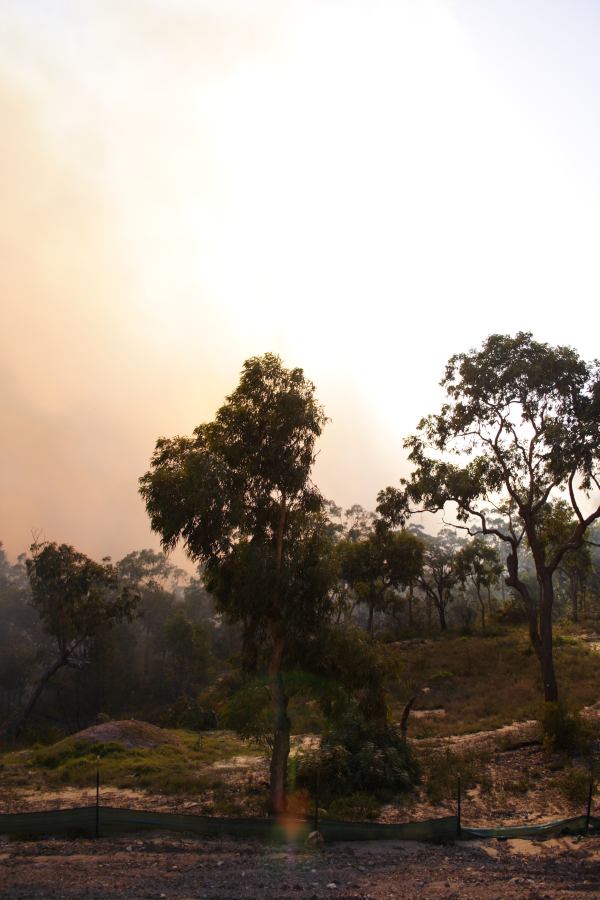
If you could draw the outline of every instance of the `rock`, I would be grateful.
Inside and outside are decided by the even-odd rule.
[[[306,840],[306,844],[314,847],[320,849],[324,846],[324,840],[323,836],[320,832],[316,831],[312,831],[308,836]]]

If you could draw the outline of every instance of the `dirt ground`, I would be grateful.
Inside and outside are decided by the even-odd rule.
[[[254,843],[146,833],[112,838],[13,842],[0,838],[0,898],[232,898],[408,898],[418,900],[433,898],[482,898],[521,898],[600,897],[600,837],[464,842],[438,846],[398,841],[330,844],[320,850],[304,846],[287,848]],[[493,787],[483,792],[479,787],[467,791],[463,801],[463,824],[475,826],[541,822],[583,813],[582,805],[570,802],[554,787],[546,753],[536,740],[534,722],[466,736],[413,742],[418,755],[451,751],[485,753],[485,768]],[[7,812],[86,805],[93,802],[93,789],[66,787],[51,791],[39,785],[11,785],[6,773],[0,785],[0,810]],[[102,788],[102,802],[106,805],[206,814],[206,799],[180,799],[107,786]],[[236,795],[251,796],[248,785],[267,777],[266,760],[254,757],[235,758],[213,766],[226,777]],[[435,818],[454,811],[454,800],[433,804],[421,788],[409,805],[384,807],[379,820],[393,822]],[[516,778],[528,781],[524,793],[511,788]],[[597,707],[587,714],[598,715]]]
[[[600,898],[600,838],[490,841],[433,846],[410,842],[341,843],[328,845],[322,850],[178,837],[157,834],[109,839],[0,843],[0,898],[16,898],[165,898],[335,898],[349,900],[389,898],[490,900],[494,898]]]

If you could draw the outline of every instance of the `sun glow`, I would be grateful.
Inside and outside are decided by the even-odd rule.
[[[561,105],[541,90],[544,102],[532,106],[529,79],[509,61],[494,57],[469,0],[221,0],[53,2],[51,11],[31,0],[3,4],[0,108],[11,127],[0,149],[0,177],[5,213],[1,230],[6,314],[0,334],[9,436],[5,520],[19,523],[18,549],[25,547],[31,527],[79,522],[76,496],[95,496],[97,470],[115,484],[101,487],[87,526],[91,535],[103,516],[105,534],[113,535],[112,517],[99,511],[105,497],[132,512],[132,533],[147,541],[147,525],[135,486],[158,434],[184,433],[211,417],[236,380],[243,359],[269,350],[280,354],[287,365],[303,365],[332,421],[325,431],[315,479],[339,503],[373,505],[377,490],[403,473],[402,439],[440,400],[437,384],[447,358],[498,331],[532,330],[539,340],[572,344],[588,359],[596,353],[594,329],[580,327],[598,305],[597,216],[600,200],[595,131],[585,145],[590,110],[581,73],[559,79],[566,93]],[[63,509],[43,468],[47,459],[69,479],[72,509]],[[568,298],[577,298],[578,316],[561,314]],[[580,112],[579,130],[559,127]],[[554,60],[549,50],[538,71],[547,74]],[[80,545],[80,536],[62,531],[64,539]],[[135,540],[123,534],[124,550]]]

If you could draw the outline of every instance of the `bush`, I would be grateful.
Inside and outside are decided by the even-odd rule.
[[[465,790],[479,784],[483,790],[491,790],[491,783],[483,768],[485,755],[476,756],[472,754],[456,754],[447,749],[446,751],[432,755],[427,762],[425,776],[426,790],[430,799],[435,803],[452,801],[456,798],[459,776],[461,780],[461,789]]]
[[[380,812],[381,806],[379,802],[372,796],[364,792],[358,792],[345,797],[336,799],[331,802],[328,813],[331,818],[339,820],[361,821],[376,819]]]
[[[583,752],[589,750],[590,738],[589,729],[578,714],[572,712],[561,702],[544,704],[540,717],[544,745],[551,751],[571,753],[576,751]]]
[[[589,770],[579,767],[571,767],[559,778],[557,783],[560,790],[567,799],[582,805],[586,803],[589,795],[590,780],[591,776]]]
[[[418,777],[418,769],[407,744],[400,735],[390,728],[378,732],[370,729],[364,719],[355,711],[341,721],[339,725],[324,735],[319,750],[306,753],[298,758],[297,769],[297,785],[314,792],[318,778],[320,798],[327,804],[336,799],[364,793],[383,799],[411,789]]]

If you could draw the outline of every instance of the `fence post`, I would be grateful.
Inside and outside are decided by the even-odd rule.
[[[320,759],[316,771],[315,794],[314,824],[314,831],[318,832],[319,828],[319,801],[320,779]]]
[[[593,772],[590,776],[590,781],[588,795],[586,819],[585,832],[586,836],[589,832],[589,829],[591,813],[592,799],[594,784]]]
[[[461,836],[461,778],[460,773],[457,777],[457,837],[460,838]]]
[[[101,757],[97,756],[96,779],[96,794],[95,817],[95,834],[96,840],[99,836],[99,798],[100,776],[100,758]]]

